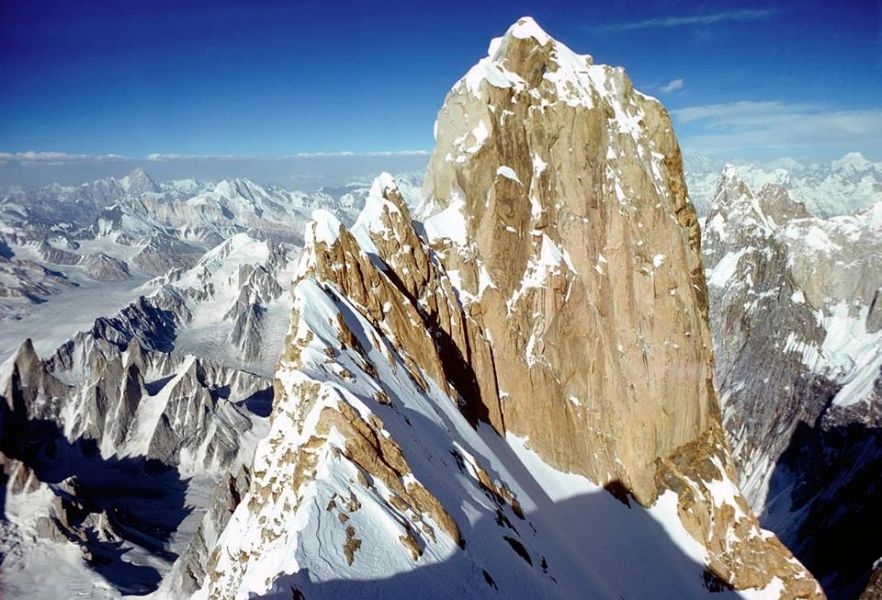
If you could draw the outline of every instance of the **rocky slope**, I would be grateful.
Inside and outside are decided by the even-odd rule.
[[[530,19],[521,19],[490,46],[489,54],[452,88],[440,112],[419,222],[414,222],[390,176],[377,179],[364,209],[350,230],[327,212],[315,212],[295,289],[292,324],[279,368],[269,434],[258,446],[246,491],[230,514],[220,534],[201,536],[192,555],[208,558],[190,571],[205,574],[194,597],[337,597],[354,594],[380,597],[417,592],[424,597],[658,597],[660,589],[678,599],[737,589],[749,596],[812,597],[821,594],[813,578],[770,533],[763,532],[733,481],[736,471],[723,435],[713,379],[713,362],[697,218],[686,198],[680,155],[667,113],[658,102],[635,91],[622,70],[594,64],[552,39]],[[189,577],[168,592],[188,596],[199,577]]]
[[[765,526],[775,531],[821,581],[832,597],[852,598],[858,596],[882,550],[882,546],[865,532],[879,530],[880,492],[876,483],[882,457],[879,432],[882,389],[882,261],[882,203],[855,215],[825,219],[814,218],[780,186],[770,184],[755,192],[749,188],[736,168],[725,169],[706,220],[703,250],[708,272],[711,324],[715,337],[717,381],[721,391],[725,426],[732,442],[743,490]]]
[[[62,273],[51,269],[33,260],[12,259],[0,256],[0,298],[36,303],[44,302],[49,296],[78,285]]]

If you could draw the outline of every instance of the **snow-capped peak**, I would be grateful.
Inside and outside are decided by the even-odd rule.
[[[233,235],[226,240],[216,248],[206,253],[206,257],[211,255],[214,252],[219,251],[223,254],[227,254],[235,252],[240,252],[246,249],[251,249],[259,247],[264,248],[267,246],[266,241],[257,240],[247,233],[241,232]]]
[[[237,178],[232,180],[222,180],[215,185],[214,192],[226,198],[231,199],[237,196],[252,196],[256,193],[260,194],[265,193],[262,187],[246,178]]]
[[[732,163],[726,163],[723,167],[721,171],[721,178],[729,180],[736,179],[739,177],[738,167]]]
[[[716,187],[714,195],[714,202],[722,205],[730,203],[736,199],[750,196],[749,190],[745,185],[743,181],[738,167],[731,163],[726,163],[721,170],[716,183]]]
[[[485,81],[495,88],[512,88],[519,91],[531,87],[538,87],[544,79],[552,82],[557,92],[547,99],[551,102],[558,100],[570,101],[572,95],[579,96],[580,103],[591,102],[584,97],[590,95],[590,89],[598,85],[602,88],[605,81],[605,74],[599,71],[590,76],[589,69],[593,62],[589,55],[579,55],[551,37],[531,17],[522,17],[509,28],[503,37],[493,38],[488,49],[488,56],[480,60],[454,88],[460,87],[463,83],[471,94],[481,95],[481,84]],[[531,53],[525,58],[509,54],[509,47],[529,39],[537,44],[543,61],[547,62],[547,68],[539,81],[526,81],[524,77],[531,77],[534,71],[522,63],[537,60]]]
[[[387,172],[383,172],[373,180],[370,190],[369,197],[376,198],[383,198],[389,188],[397,190],[397,185],[393,176]]]
[[[831,170],[847,173],[852,173],[865,171],[875,166],[874,163],[868,160],[859,152],[846,153],[842,158],[832,161],[831,166]]]
[[[339,235],[342,225],[338,218],[326,209],[317,209],[312,212],[313,222],[307,227],[306,246],[308,247],[317,243],[323,243],[331,247],[335,243]]]
[[[146,192],[155,193],[160,191],[159,186],[145,170],[141,168],[136,168],[119,180],[119,184],[128,194],[148,193]]]
[[[510,27],[506,35],[510,35],[519,39],[525,39],[531,37],[536,40],[539,44],[543,46],[553,39],[537,24],[533,17],[525,16],[520,18],[517,22]]]
[[[793,199],[804,204],[811,213],[817,216],[849,215],[882,201],[882,163],[870,161],[858,152],[851,152],[836,160],[825,163],[809,163],[786,157],[763,163],[739,163],[727,165],[721,172],[716,162],[706,157],[691,155],[686,156],[686,174],[690,196],[700,215],[709,209],[716,195],[721,178],[738,178],[754,190],[758,190],[768,183],[778,184],[786,188]]]
[[[366,232],[375,231],[383,227],[382,218],[385,211],[394,212],[399,212],[400,208],[388,198],[398,192],[396,182],[390,174],[384,172],[374,180],[364,206],[352,228],[353,233],[364,231]]]
[[[391,227],[388,215],[397,214],[404,214],[409,223],[409,215],[395,180],[389,173],[384,172],[374,179],[363,208],[351,229],[352,234],[364,252],[376,254],[377,250],[372,239],[372,233],[381,232],[384,236]]]

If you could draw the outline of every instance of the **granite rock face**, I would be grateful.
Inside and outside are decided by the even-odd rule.
[[[756,587],[774,563],[789,572],[788,553],[779,544],[769,545],[770,563],[753,572],[738,555],[742,550],[762,562],[763,548],[730,547],[725,528],[711,521],[726,520],[700,481],[730,480],[734,467],[722,434],[713,377],[713,357],[707,319],[707,291],[701,262],[699,229],[694,210],[687,201],[679,149],[666,111],[658,102],[635,91],[623,70],[592,64],[590,57],[578,56],[525,22],[491,45],[489,54],[450,92],[439,115],[437,143],[427,174],[426,205],[420,210],[428,233],[449,271],[459,271],[465,298],[475,298],[470,310],[484,338],[492,339],[496,394],[481,395],[495,429],[527,436],[536,452],[561,469],[582,473],[603,485],[620,481],[641,503],[650,504],[666,489],[698,488],[689,509],[682,505],[687,526],[717,553],[727,579]],[[757,522],[745,513],[743,539]],[[731,514],[727,526],[738,528]],[[451,221],[463,230],[450,231]],[[710,517],[694,516],[704,509]]]
[[[491,44],[489,54],[451,89],[440,112],[422,207],[414,220],[390,175],[377,178],[359,218],[349,230],[328,212],[315,212],[295,283],[291,327],[276,375],[276,393],[269,434],[257,447],[250,486],[209,554],[198,598],[290,593],[312,598],[346,594],[345,582],[379,578],[377,594],[418,590],[432,598],[451,592],[477,598],[500,593],[529,597],[651,595],[641,584],[679,574],[669,548],[645,538],[651,527],[626,534],[634,519],[663,519],[694,552],[691,575],[665,583],[685,597],[735,588],[793,598],[822,596],[814,579],[773,535],[763,531],[734,482],[735,468],[723,432],[713,378],[713,359],[697,218],[686,197],[679,150],[666,112],[659,102],[635,91],[622,70],[596,65],[552,39],[530,19],[521,19]],[[629,538],[661,558],[662,570],[646,579],[570,562],[616,555]],[[597,492],[601,506],[566,517],[567,528],[550,524],[561,518],[560,477],[570,489]],[[603,515],[613,529],[601,539],[579,533],[591,515]],[[621,556],[624,571],[643,562]]]
[[[42,427],[51,428],[70,443],[87,440],[105,457],[130,455],[158,461],[188,474],[223,469],[233,464],[240,450],[240,440],[254,426],[249,412],[239,402],[268,392],[266,380],[253,374],[223,367],[205,359],[145,350],[134,338],[123,348],[91,334],[84,334],[62,347],[52,357],[39,359],[29,339],[3,367],[1,394],[7,411],[4,441],[7,454],[14,454],[17,447],[29,443],[28,431]]]
[[[438,116],[438,141],[430,164],[421,216],[449,271],[459,271],[463,291],[475,299],[476,322],[493,342],[497,390],[485,390],[494,428],[529,436],[532,446],[562,469],[584,473],[600,483],[619,479],[647,504],[656,498],[655,459],[694,439],[717,421],[697,218],[686,199],[679,149],[667,113],[659,102],[635,91],[623,70],[595,64],[542,34],[533,35],[525,28],[515,28],[491,46],[490,53],[453,88]],[[456,223],[463,231],[446,231],[447,222]],[[612,430],[629,432],[627,436],[609,436]]]

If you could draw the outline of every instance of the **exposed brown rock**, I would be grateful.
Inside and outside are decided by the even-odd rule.
[[[666,112],[658,102],[637,93],[622,70],[582,65],[609,88],[591,88],[591,107],[561,102],[554,84],[541,74],[560,70],[556,43],[505,36],[493,59],[528,83],[524,87],[497,87],[484,80],[475,93],[462,83],[450,92],[438,117],[438,140],[429,169],[426,193],[431,205],[424,216],[431,217],[461,196],[468,244],[443,251],[445,267],[463,272],[463,287],[477,297],[480,268],[485,269],[493,283],[478,299],[474,327],[493,340],[493,373],[503,399],[481,396],[482,404],[503,407],[493,426],[529,437],[531,446],[553,464],[565,470],[583,473],[602,484],[616,479],[625,482],[641,503],[651,503],[657,493],[653,481],[653,462],[705,430],[716,416],[705,286],[699,251],[699,231],[693,208],[687,203],[679,149]],[[549,242],[569,256],[533,287],[523,288],[522,282]],[[476,152],[463,154],[457,141],[480,125],[490,134]],[[618,129],[617,111],[638,121],[635,137]],[[496,172],[506,166],[517,175],[520,184]]]
[[[700,254],[700,234],[695,211],[687,200],[680,152],[667,112],[658,102],[635,91],[623,70],[592,65],[589,57],[573,57],[555,41],[509,33],[491,48],[491,61],[512,74],[510,86],[466,78],[450,92],[438,116],[437,143],[430,163],[422,212],[428,231],[436,215],[458,209],[466,233],[463,241],[436,234],[434,243],[445,269],[459,271],[463,291],[474,299],[468,308],[466,330],[493,340],[492,349],[473,370],[494,383],[498,397],[479,385],[481,402],[495,429],[529,437],[531,447],[557,468],[583,474],[602,485],[620,481],[642,505],[650,504],[667,488],[681,494],[681,515],[690,532],[710,549],[714,567],[737,588],[762,587],[776,574],[792,596],[819,593],[814,582],[778,541],[760,536],[757,522],[739,494],[736,507],[716,505],[702,482],[731,481],[734,473],[720,426],[720,413],[713,383],[713,358],[708,322],[707,290]],[[726,472],[713,468],[712,456]]]
[[[871,575],[867,586],[861,595],[859,600],[877,600],[882,599],[882,565],[878,562]]]
[[[259,514],[293,490],[296,503],[315,476],[320,457],[330,454],[351,483],[406,529],[398,539],[416,560],[420,549],[437,540],[433,525],[463,547],[461,529],[439,499],[412,474],[406,453],[367,405],[373,401],[394,412],[381,391],[349,397],[355,378],[373,380],[378,370],[351,363],[370,360],[357,323],[367,322],[384,339],[370,341],[399,375],[402,368],[422,391],[445,391],[472,424],[488,423],[498,432],[528,437],[530,447],[557,469],[581,474],[602,486],[615,482],[645,507],[670,491],[677,494],[681,521],[709,553],[708,577],[718,588],[765,588],[778,576],[788,597],[820,597],[816,582],[774,537],[763,532],[732,481],[734,472],[720,423],[707,318],[707,297],[696,214],[687,200],[679,149],[668,115],[660,103],[635,91],[622,70],[592,65],[589,57],[575,57],[555,41],[510,32],[491,47],[490,62],[505,70],[508,86],[470,75],[451,90],[439,115],[436,147],[429,169],[422,226],[415,226],[394,185],[381,176],[378,190],[351,231],[324,217],[304,255],[299,285],[340,310],[310,329],[296,309],[279,373],[273,432],[266,441],[268,470],[256,469],[249,512]],[[501,514],[505,504],[523,518],[517,498],[478,463],[473,476]],[[343,553],[352,567],[360,544],[354,521],[331,519],[337,535],[346,527]],[[534,560],[523,541],[502,537],[531,568]],[[233,588],[243,567],[226,561],[221,577]],[[315,337],[348,350],[340,355],[308,346]],[[278,450],[300,434],[305,436],[280,463]],[[326,506],[343,514],[345,493]],[[307,414],[313,419],[310,431],[303,428]],[[319,367],[308,360],[318,353]]]
[[[346,540],[343,546],[343,550],[347,561],[350,566],[353,565],[355,554],[362,544],[361,540],[355,537],[355,529],[351,525],[346,527]]]
[[[668,457],[659,460],[656,475],[658,488],[671,490],[677,494],[679,517],[688,531],[708,548],[711,559],[709,568],[720,580],[737,589],[762,588],[769,582],[770,574],[779,577],[785,584],[782,598],[813,598],[822,596],[815,580],[809,577],[805,569],[772,533],[761,532],[759,525],[748,504],[734,485],[734,467],[723,438],[722,428],[718,425],[712,428],[699,439],[681,447]],[[730,486],[732,495],[721,503],[711,490],[711,486]]]
[[[378,478],[395,494],[389,502],[395,504],[400,508],[411,509],[418,515],[425,514],[429,516],[458,544],[462,544],[462,538],[457,524],[436,498],[418,482],[403,483],[405,476],[411,473],[400,447],[391,438],[380,434],[379,429],[361,418],[349,405],[340,403],[340,410],[324,409],[321,415],[317,433],[327,435],[332,426],[346,438],[346,458],[354,463],[370,476]],[[354,497],[349,502],[357,503]],[[350,512],[354,510],[350,504]]]

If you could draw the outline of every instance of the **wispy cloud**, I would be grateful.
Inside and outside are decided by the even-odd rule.
[[[27,151],[23,152],[0,152],[0,163],[15,162],[22,164],[57,164],[80,163],[111,162],[115,162],[129,160],[129,158],[121,155],[113,154],[100,155],[80,154],[71,154],[63,152],[41,151]]]
[[[146,158],[151,161],[190,160],[279,160],[348,157],[391,157],[414,156],[426,156],[430,153],[425,150],[405,150],[401,151],[369,151],[365,152],[347,151],[312,152],[302,152],[293,154],[281,155],[211,155],[151,153]]]
[[[684,79],[674,79],[667,84],[662,86],[659,88],[662,92],[667,93],[671,93],[682,90],[684,87]]]
[[[150,153],[145,158],[150,161],[163,161],[186,160],[239,160],[252,158],[256,157],[245,155],[207,155],[189,154],[167,153]]]
[[[777,11],[771,8],[762,9],[743,9],[704,14],[658,17],[639,21],[595,26],[591,29],[596,32],[616,32],[648,29],[699,26],[707,26],[722,22],[737,22],[763,20],[772,17]]]
[[[683,123],[703,121],[716,127],[757,124],[761,121],[769,119],[776,119],[794,114],[800,114],[820,110],[820,106],[803,103],[792,103],[777,101],[735,101],[736,102],[710,104],[693,106],[674,110],[673,114]]]
[[[763,153],[771,155],[795,151],[814,153],[831,153],[857,150],[873,156],[882,156],[882,108],[844,110],[821,105],[775,101],[741,101],[737,102],[692,106],[672,111],[683,146],[690,151],[716,155],[742,155],[746,153]]]
[[[75,154],[50,151],[0,152],[0,188],[31,188],[55,182],[65,185],[74,185],[108,176],[120,177],[136,167],[145,168],[160,180],[194,177],[201,180],[212,181],[233,177],[246,177],[265,185],[277,185],[291,189],[313,191],[324,185],[344,185],[356,180],[369,180],[383,171],[406,173],[424,170],[430,152],[423,150],[380,150],[368,151],[308,152],[284,155],[240,155],[165,153],[152,153],[146,156],[124,156],[113,154]]]
[[[0,164],[15,163],[26,165],[57,165],[81,163],[129,162],[140,162],[145,160],[155,162],[211,160],[218,161],[245,160],[281,160],[346,157],[358,158],[428,156],[429,152],[425,150],[379,151],[356,152],[352,151],[324,152],[305,152],[286,155],[266,156],[257,155],[215,154],[151,153],[144,157],[137,157],[114,154],[78,154],[50,151],[31,151],[21,152],[0,152]]]
[[[290,158],[317,158],[340,157],[348,157],[352,156],[361,157],[384,157],[407,156],[427,156],[431,153],[426,150],[406,150],[402,151],[381,151],[359,152],[346,151],[330,152],[314,152],[310,153],[306,152],[286,156]]]

